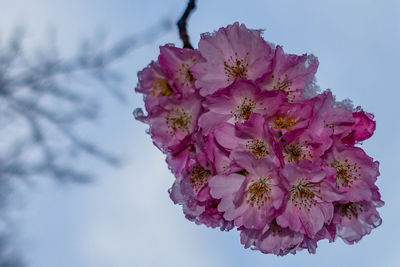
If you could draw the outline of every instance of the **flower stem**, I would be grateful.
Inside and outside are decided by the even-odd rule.
[[[185,10],[182,16],[177,23],[178,28],[179,32],[180,38],[183,42],[183,48],[186,48],[193,49],[193,47],[190,43],[189,36],[187,32],[187,21],[190,14],[195,8],[196,7],[195,2],[195,0],[189,0],[189,1]]]

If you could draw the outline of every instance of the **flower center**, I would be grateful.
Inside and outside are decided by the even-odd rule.
[[[178,129],[187,134],[189,134],[191,125],[192,116],[191,114],[186,112],[183,108],[179,108],[172,111],[169,111],[166,118],[166,123],[169,129],[169,133],[172,135],[176,134],[175,133]]]
[[[268,145],[262,140],[258,139],[255,139],[248,141],[246,145],[247,149],[257,158],[255,159],[265,158],[270,153],[269,150]]]
[[[335,168],[337,172],[335,177],[336,179],[336,183],[338,189],[340,186],[345,187],[351,187],[355,181],[357,181],[360,176],[359,172],[361,168],[356,161],[353,165],[351,162],[350,164],[348,159],[347,158],[343,161],[338,160],[331,165],[331,166]]]
[[[293,162],[293,161],[297,163],[302,159],[312,159],[313,157],[311,153],[310,149],[306,142],[302,144],[298,143],[294,143],[286,145],[283,147],[284,157],[287,163],[288,162]]]
[[[288,98],[288,102],[293,102],[296,96],[296,95],[293,94],[300,91],[300,89],[299,88],[293,89],[291,88],[292,82],[288,77],[288,76],[286,73],[283,78],[279,77],[276,80],[276,78],[273,74],[271,77],[273,81],[273,87],[272,85],[273,90],[279,90],[284,91]]]
[[[283,230],[277,223],[275,218],[271,223],[270,226],[270,230],[274,236],[278,234],[280,234],[284,231]]]
[[[315,186],[316,187],[320,185],[318,184],[313,184],[309,182],[308,182],[307,178],[301,180],[291,187],[288,197],[294,204],[294,206],[298,208],[300,211],[302,207],[305,207],[309,212],[311,208],[317,204],[317,198],[322,199],[322,196],[319,195],[320,191],[320,189],[316,190]]]
[[[244,120],[248,120],[250,116],[254,111],[256,107],[256,102],[253,100],[246,97],[245,97],[240,105],[236,106],[236,110],[233,112],[231,112],[235,118],[236,122],[239,122]]]
[[[197,192],[207,183],[209,178],[211,175],[211,171],[204,168],[199,164],[196,164],[191,170],[189,174],[189,177],[191,185],[195,192]]]
[[[266,177],[268,178],[260,178],[256,181],[253,179],[251,180],[247,190],[244,195],[246,199],[246,203],[251,205],[252,207],[257,206],[259,210],[264,204],[265,202],[271,198],[270,195],[271,189],[269,185],[269,180],[273,179],[270,177]]]
[[[353,217],[358,218],[358,215],[364,211],[362,203],[352,202],[348,202],[350,203],[342,204],[338,204],[337,207],[338,207],[341,214],[351,220]]]
[[[155,96],[159,97],[164,96],[168,96],[172,94],[173,92],[171,87],[170,87],[166,78],[160,79],[162,78],[156,78],[154,82],[153,81],[152,89],[153,87],[152,94]]]
[[[249,65],[246,59],[238,59],[238,56],[236,52],[235,54],[235,58],[231,57],[226,61],[224,61],[224,71],[227,78],[227,82],[229,83],[237,78],[247,78],[248,66]]]
[[[297,122],[296,119],[288,118],[279,117],[274,120],[274,128],[277,129],[281,129],[292,130],[292,125],[293,127],[296,123]]]
[[[195,79],[190,70],[191,66],[195,63],[196,59],[192,59],[192,64],[190,65],[186,63],[182,63],[178,71],[180,72],[182,78],[181,79],[180,84],[181,86],[188,85],[193,85],[196,79]]]

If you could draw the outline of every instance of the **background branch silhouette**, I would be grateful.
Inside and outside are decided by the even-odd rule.
[[[140,34],[127,36],[104,49],[96,39],[84,41],[76,54],[65,59],[55,46],[42,47],[35,55],[29,55],[24,48],[24,32],[18,29],[5,44],[0,44],[0,224],[5,227],[0,227],[0,266],[25,266],[24,262],[12,247],[12,236],[9,232],[9,220],[7,214],[7,207],[10,193],[17,182],[32,183],[37,178],[47,177],[62,182],[74,182],[85,183],[93,180],[93,173],[78,164],[78,158],[95,159],[112,166],[117,166],[120,162],[119,156],[104,149],[101,144],[97,144],[78,130],[80,124],[95,121],[101,108],[97,95],[107,94],[124,104],[128,90],[120,87],[124,78],[115,67],[119,61],[141,46],[151,43],[171,29],[172,23],[165,18]]]

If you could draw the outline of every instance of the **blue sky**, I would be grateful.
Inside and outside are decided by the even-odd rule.
[[[104,108],[96,125],[85,128],[83,133],[94,138],[124,157],[125,165],[119,169],[96,165],[97,180],[91,185],[60,185],[48,180],[38,180],[34,188],[21,188],[17,193],[23,204],[14,214],[19,233],[17,241],[32,267],[111,266],[125,267],[138,266],[327,266],[375,266],[400,267],[400,229],[397,224],[400,219],[398,189],[400,185],[397,168],[400,146],[397,140],[400,130],[399,117],[400,80],[399,69],[400,55],[398,47],[400,40],[400,0],[329,0],[237,1],[221,0],[217,1],[201,0],[189,23],[189,33],[195,47],[202,32],[209,32],[236,21],[244,23],[249,27],[265,29],[264,39],[282,46],[290,53],[312,53],[319,58],[320,66],[316,76],[321,89],[331,88],[339,100],[348,98],[376,116],[377,128],[375,135],[362,145],[369,155],[380,161],[381,175],[377,182],[386,204],[380,211],[384,223],[355,246],[347,246],[340,240],[332,244],[321,242],[315,256],[302,251],[294,256],[278,257],[244,249],[240,245],[238,232],[232,231],[228,233],[195,225],[184,219],[181,210],[170,201],[167,192],[174,179],[167,169],[163,155],[154,147],[145,131],[146,127],[134,120],[131,114],[133,108],[142,105],[142,97],[132,92],[137,81],[136,73],[157,57],[159,45],[166,43],[180,44],[175,29],[153,43],[136,50],[118,64],[120,70],[128,76],[123,88],[129,98],[129,105],[123,105],[106,97],[101,98]],[[57,32],[59,49],[66,55],[72,54],[80,40],[99,31],[105,32],[109,42],[130,34],[140,32],[164,17],[176,20],[184,9],[186,1],[171,0],[141,1],[115,0],[58,1],[42,0],[1,0],[0,36],[3,40],[16,25],[23,25],[26,29],[26,47],[32,51],[46,42],[46,35],[52,28]]]

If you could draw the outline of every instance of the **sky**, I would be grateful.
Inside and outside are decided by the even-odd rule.
[[[118,169],[98,164],[92,166],[97,175],[95,181],[89,185],[60,184],[48,179],[38,179],[33,186],[21,187],[16,193],[14,221],[17,226],[17,245],[31,267],[63,267],[80,266],[84,267],[189,266],[231,267],[242,266],[369,266],[400,267],[400,229],[397,224],[400,219],[400,201],[397,190],[400,186],[397,169],[399,158],[400,145],[397,141],[400,126],[398,122],[400,90],[399,62],[400,24],[400,1],[396,0],[303,0],[261,1],[198,0],[198,8],[189,20],[189,34],[195,48],[202,32],[211,32],[236,21],[244,23],[250,28],[265,29],[264,38],[271,43],[283,45],[286,52],[301,54],[312,53],[318,57],[320,65],[316,76],[321,89],[330,88],[339,100],[350,98],[356,106],[376,115],[377,129],[373,137],[363,143],[362,147],[371,156],[380,162],[380,176],[377,182],[386,205],[379,210],[384,223],[355,245],[349,246],[338,240],[334,243],[320,242],[316,255],[310,255],[305,251],[284,258],[244,249],[240,243],[238,231],[223,232],[196,225],[185,219],[179,206],[174,206],[167,193],[175,178],[168,170],[161,152],[152,145],[150,138],[145,132],[146,127],[133,119],[132,109],[143,105],[141,96],[134,93],[138,72],[158,56],[158,46],[169,42],[181,45],[175,28],[156,41],[138,49],[118,63],[118,69],[127,76],[122,89],[126,94],[129,104],[122,104],[106,96],[100,98],[103,105],[100,121],[84,129],[82,133],[97,140],[123,157],[124,165]],[[65,55],[73,54],[81,39],[102,32],[110,43],[127,35],[139,33],[164,18],[177,20],[185,7],[187,1],[177,0],[139,1],[117,0],[112,1],[100,0],[57,0],[0,0],[0,40],[5,39],[16,26],[24,26],[26,33],[26,48],[33,51],[46,43],[48,32],[56,31],[58,49]]]

